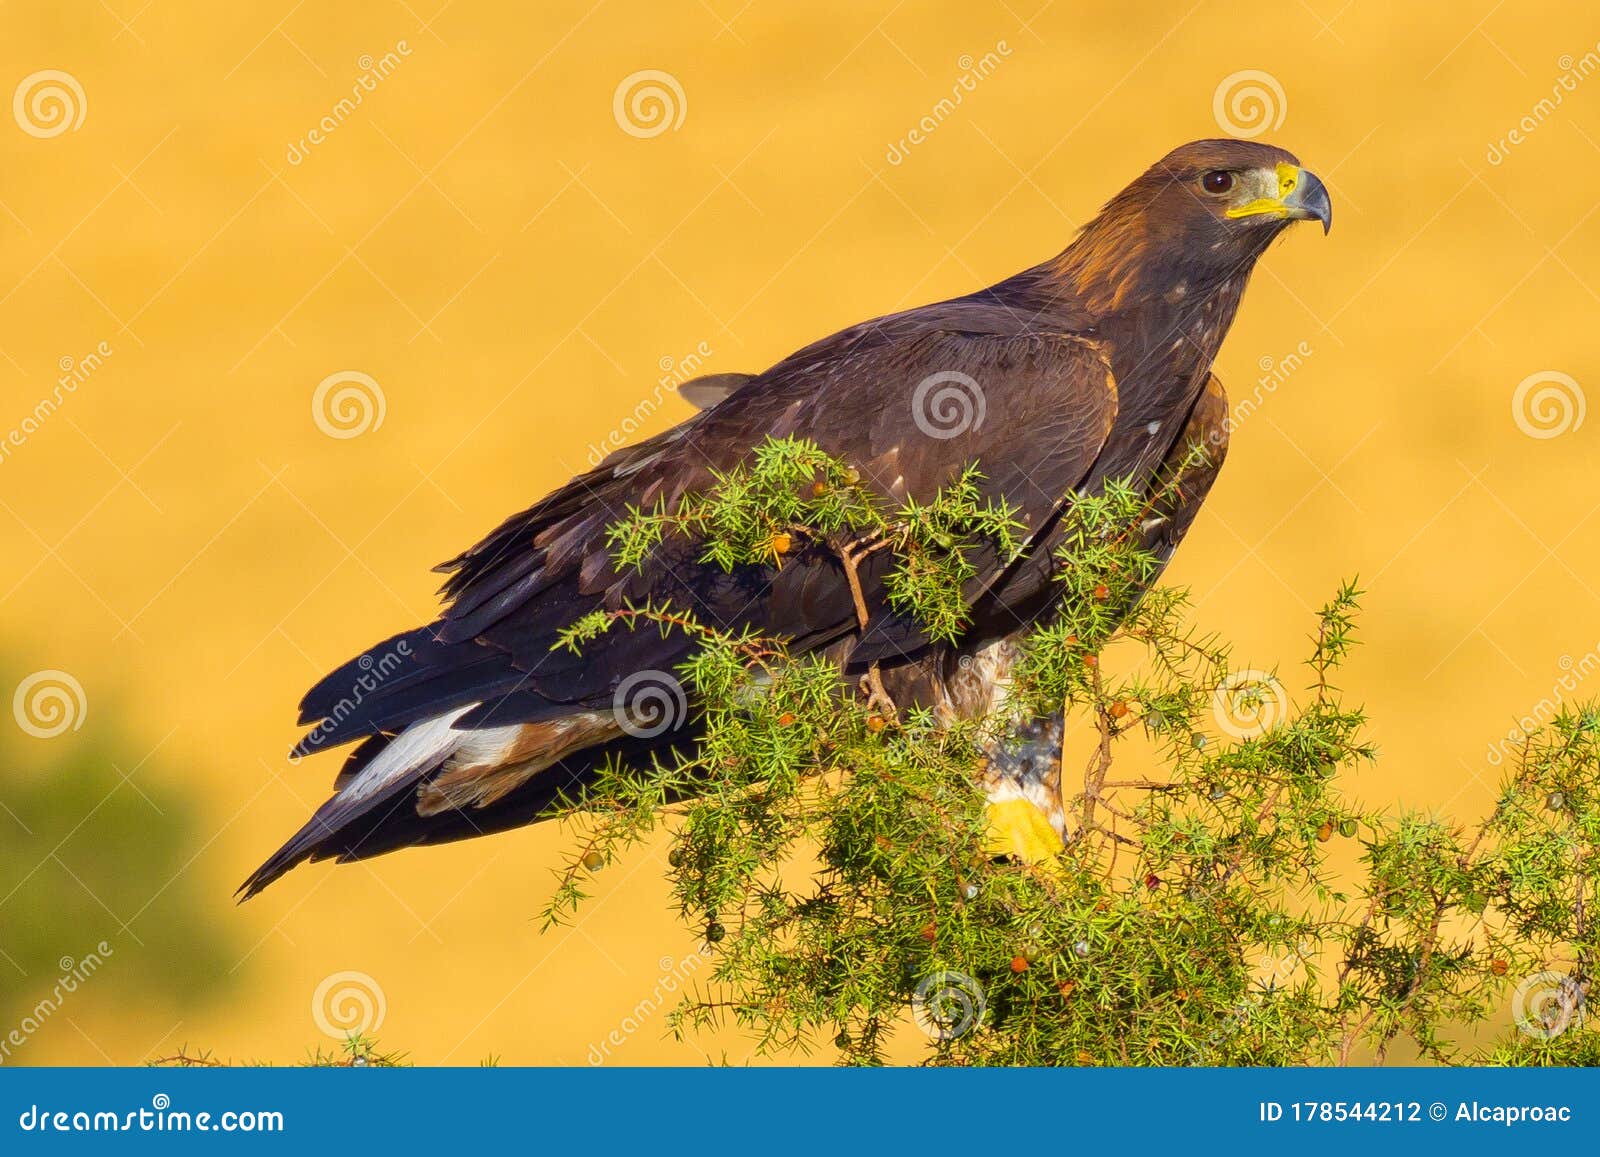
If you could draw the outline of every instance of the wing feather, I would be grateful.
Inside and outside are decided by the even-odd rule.
[[[318,685],[302,705],[308,723],[319,720],[319,746],[392,730],[470,703],[479,704],[455,721],[458,728],[533,722],[567,711],[606,705],[619,679],[642,669],[669,669],[686,657],[692,642],[682,635],[640,631],[613,635],[581,661],[550,649],[558,631],[589,610],[669,598],[726,628],[753,627],[808,649],[827,645],[856,631],[854,604],[838,561],[820,552],[787,560],[781,568],[741,567],[730,573],[699,561],[697,543],[664,541],[641,572],[618,573],[610,560],[606,528],[649,495],[671,502],[713,485],[713,472],[731,470],[769,436],[801,436],[854,465],[889,502],[928,501],[973,461],[986,471],[984,492],[1011,504],[1030,533],[1039,530],[1088,474],[1116,415],[1116,390],[1107,359],[1079,319],[1060,312],[1023,315],[1001,304],[971,299],[913,311],[853,328],[800,351],[677,427],[615,454],[491,532],[482,542],[446,564],[448,607],[406,663],[339,719],[326,710],[360,667],[357,659]],[[926,642],[913,627],[885,613],[867,651],[910,654]],[[931,381],[969,393],[965,423],[954,429],[929,413]],[[987,548],[976,557],[975,599],[1007,564]],[[861,575],[872,605],[883,604],[882,578],[888,559]]]

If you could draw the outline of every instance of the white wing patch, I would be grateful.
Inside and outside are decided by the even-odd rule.
[[[475,703],[412,724],[399,733],[339,794],[342,799],[361,800],[374,796],[403,777],[443,761],[475,734],[456,730],[452,724],[479,705]]]

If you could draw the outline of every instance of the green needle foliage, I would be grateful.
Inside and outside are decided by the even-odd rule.
[[[703,542],[702,560],[729,570],[748,564],[781,565],[784,557],[809,548],[831,551],[853,569],[869,554],[892,549],[896,561],[885,582],[891,606],[915,616],[935,639],[955,639],[966,624],[963,585],[977,574],[966,553],[980,540],[988,540],[1007,561],[1020,551],[1023,528],[1009,507],[982,500],[976,466],[969,467],[927,507],[909,502],[896,511],[885,511],[854,468],[830,458],[808,441],[771,439],[756,451],[751,465],[715,475],[716,485],[708,494],[689,496],[670,512],[663,501],[649,512],[630,508],[629,517],[610,529],[610,543],[620,566],[641,568],[667,534],[689,535]]]
[[[1433,816],[1366,808],[1346,790],[1350,773],[1375,759],[1361,710],[1344,702],[1335,680],[1353,644],[1360,591],[1348,584],[1321,610],[1298,678],[1231,669],[1227,646],[1188,627],[1185,593],[1149,587],[1160,568],[1138,528],[1182,483],[1176,478],[1153,497],[1119,485],[1074,500],[1058,561],[1061,613],[1028,634],[1007,709],[990,720],[948,721],[860,694],[833,664],[770,639],[702,623],[686,608],[660,604],[593,614],[574,624],[561,644],[579,650],[611,629],[686,630],[700,646],[679,673],[701,716],[703,739],[691,754],[647,767],[612,765],[573,808],[590,833],[562,874],[546,920],[571,918],[594,871],[665,822],[672,832],[670,871],[676,902],[716,963],[711,979],[672,1014],[677,1032],[735,1022],[768,1054],[832,1044],[843,1064],[878,1064],[920,1042],[933,1064],[1305,1064],[1382,1062],[1392,1050],[1441,1063],[1584,1064],[1600,1062],[1600,1039],[1582,1009],[1598,944],[1592,913],[1600,883],[1600,711],[1564,713],[1526,742],[1489,817],[1469,831]],[[798,550],[829,550],[849,569],[868,551],[893,550],[889,597],[944,638],[957,637],[975,550],[1014,554],[1020,532],[1010,511],[982,502],[976,466],[928,505],[889,509],[861,485],[855,470],[803,442],[777,441],[675,510],[633,511],[612,533],[618,559],[639,567],[668,535],[689,535],[717,564],[782,566]],[[983,754],[1027,716],[1066,713],[1063,791],[1070,834],[1059,854],[1040,864],[993,856],[986,841]],[[1517,1023],[1493,1035],[1471,1027],[1509,1009]]]

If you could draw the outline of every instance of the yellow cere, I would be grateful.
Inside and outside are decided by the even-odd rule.
[[[1244,204],[1226,210],[1225,215],[1230,218],[1238,218],[1255,215],[1268,214],[1288,216],[1289,210],[1284,201],[1298,185],[1300,171],[1298,167],[1287,163],[1281,163],[1276,166],[1277,192],[1276,197],[1258,197]]]

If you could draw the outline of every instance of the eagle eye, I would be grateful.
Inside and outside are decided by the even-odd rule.
[[[1234,172],[1224,170],[1214,170],[1205,173],[1200,181],[1205,192],[1214,195],[1224,194],[1233,189],[1236,180]]]

